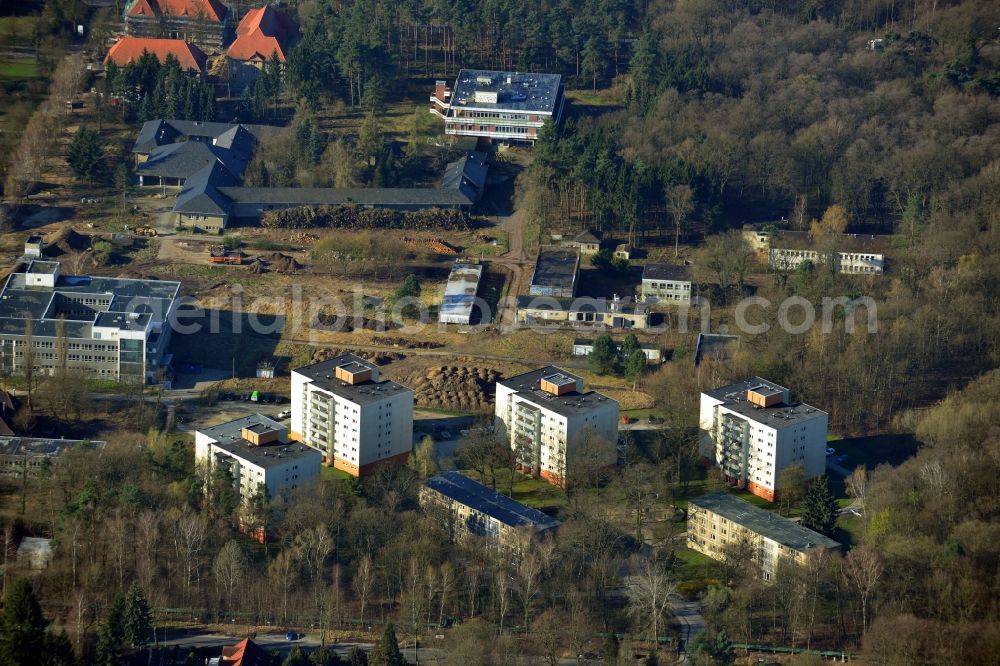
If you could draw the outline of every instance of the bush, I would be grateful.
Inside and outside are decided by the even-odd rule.
[[[428,230],[435,229],[454,231],[463,231],[471,228],[471,218],[466,212],[452,209],[424,209],[410,212],[379,208],[370,208],[353,205],[341,205],[339,206],[308,206],[265,212],[261,222],[263,226],[274,228],[309,228],[322,227],[359,230],[392,229]]]

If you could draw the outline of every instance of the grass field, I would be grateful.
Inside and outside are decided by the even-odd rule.
[[[37,61],[17,58],[18,59],[0,59],[0,81],[10,81],[25,80],[39,77],[40,73]]]
[[[888,464],[896,466],[915,454],[920,444],[911,434],[889,434],[863,437],[832,439],[828,442],[829,446],[836,449],[838,455],[846,454],[849,458],[840,464],[848,469],[853,469],[859,465],[864,465],[870,470],[880,464]]]

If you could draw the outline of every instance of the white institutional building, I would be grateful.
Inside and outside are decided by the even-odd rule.
[[[573,465],[574,447],[582,445],[588,436],[598,436],[610,442],[607,465],[616,464],[617,425],[620,407],[617,402],[597,392],[584,390],[582,379],[553,366],[549,366],[497,382],[496,386],[495,413],[498,427],[520,458],[519,462],[526,471],[557,485],[564,485],[567,479],[567,468]]]
[[[803,403],[791,403],[789,389],[756,377],[701,393],[699,426],[701,434],[701,452],[719,465],[728,481],[772,502],[778,493],[778,477],[786,467],[798,463],[805,468],[807,478],[817,477],[825,473],[825,457],[828,416],[825,412]]]
[[[294,370],[291,374],[291,438],[323,451],[326,463],[356,476],[365,474],[381,463],[405,463],[412,447],[414,393],[411,389],[389,380],[380,379],[380,372],[377,366],[353,354],[347,354]]]

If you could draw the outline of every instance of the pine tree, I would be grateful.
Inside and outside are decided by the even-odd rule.
[[[353,647],[348,656],[348,662],[349,666],[368,666],[369,663],[367,654],[359,649],[358,647]],[[350,478],[356,478],[355,476]]]
[[[66,633],[62,631],[57,633],[49,631],[45,633],[43,641],[43,655],[40,661],[41,666],[74,666],[76,663],[75,654],[72,643]]]
[[[123,622],[123,634],[127,645],[138,646],[146,644],[152,631],[151,613],[148,602],[142,589],[137,583],[133,583],[128,591],[125,602]]]
[[[828,536],[833,534],[836,521],[836,502],[830,490],[827,475],[822,475],[815,480],[806,493],[804,500],[804,511],[801,522],[803,526]]]
[[[645,371],[647,366],[647,360],[645,354],[641,348],[632,350],[627,354],[623,354],[623,372],[626,378],[634,383]]]
[[[106,620],[99,633],[98,643],[96,648],[94,662],[95,666],[119,666],[124,646],[124,625],[125,603],[122,596],[118,595]]]
[[[77,179],[92,184],[105,180],[108,174],[104,153],[100,145],[96,132],[83,126],[76,134],[69,148],[67,156],[67,162]]]
[[[615,370],[618,363],[618,352],[615,343],[609,334],[604,334],[597,337],[593,342],[592,350],[588,358],[588,363],[592,371],[601,374],[606,374]]]
[[[32,663],[43,650],[45,622],[38,600],[30,583],[25,580],[19,580],[12,586],[5,599],[1,626],[3,631],[0,637],[0,663],[4,666],[13,666]]]
[[[383,139],[381,128],[377,118],[374,113],[368,113],[365,118],[360,128],[358,148],[360,153],[363,155],[370,166],[373,157],[377,157],[381,150]]]
[[[398,642],[395,633],[393,623],[388,623],[385,628],[381,640],[373,649],[369,656],[368,662],[369,666],[405,666],[406,662],[399,649]]]
[[[619,655],[620,647],[620,642],[616,635],[613,631],[609,631],[606,637],[603,650],[605,663],[612,664],[616,663]]]
[[[309,659],[303,654],[301,649],[298,645],[292,648],[289,654],[282,663],[282,666],[309,666]]]

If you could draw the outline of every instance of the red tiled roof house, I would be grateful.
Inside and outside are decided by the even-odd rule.
[[[280,63],[284,64],[291,44],[297,34],[296,26],[288,16],[272,8],[268,3],[261,7],[249,10],[240,22],[236,31],[236,38],[229,47],[227,53],[230,60],[230,78],[233,83],[249,84],[254,81],[266,62],[275,54]]]
[[[129,36],[149,38],[177,39],[194,43],[209,52],[221,52],[231,27],[229,9],[219,0],[134,0],[126,6],[124,16],[126,32]]]
[[[123,37],[111,47],[105,59],[105,63],[112,62],[119,66],[124,66],[131,62],[139,59],[145,51],[154,55],[161,64],[165,62],[168,56],[173,55],[178,61],[183,70],[204,75],[206,71],[206,54],[197,46],[178,39],[162,39],[127,37]]]

